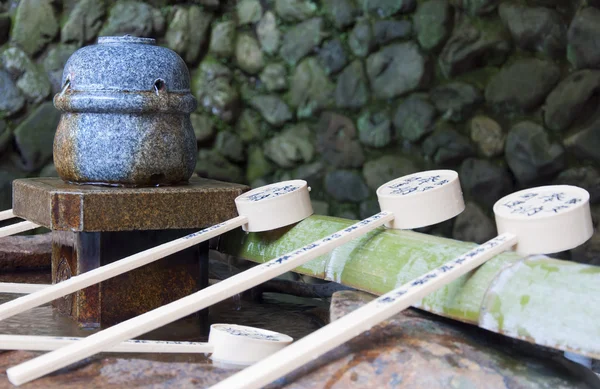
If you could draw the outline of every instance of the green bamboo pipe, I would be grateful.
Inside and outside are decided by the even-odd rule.
[[[476,325],[491,331],[547,347],[573,352],[593,358],[600,359],[600,267],[579,264],[539,255],[525,258],[513,252],[506,252],[487,262],[476,270],[456,280],[424,298],[416,307],[441,316]],[[439,266],[476,246],[474,244],[413,232],[380,228],[294,270],[299,273],[339,283],[378,295],[383,294]],[[324,216],[311,216],[292,227],[266,232],[248,234],[236,231],[220,236],[219,251],[247,260],[262,263],[355,223],[350,220]]]

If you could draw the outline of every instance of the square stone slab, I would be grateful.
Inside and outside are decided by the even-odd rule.
[[[190,179],[189,183],[175,186],[131,188],[68,184],[57,178],[18,179],[13,182],[13,211],[15,215],[41,225],[52,230],[82,232],[152,230],[203,228],[237,216],[234,199],[249,189],[248,186],[195,177]]]

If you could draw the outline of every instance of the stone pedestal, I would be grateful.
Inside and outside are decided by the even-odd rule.
[[[246,190],[246,186],[193,177],[188,184],[168,187],[142,188],[126,188],[68,184],[56,178],[18,179],[13,184],[13,212],[18,216],[53,230],[52,269],[52,281],[56,283],[144,250],[178,238],[197,230],[237,216],[234,199]],[[187,249],[55,301],[54,305],[62,312],[69,315],[85,327],[105,327],[128,319],[183,297],[208,285],[208,241],[198,246]],[[200,313],[200,324],[207,328],[206,310]]]

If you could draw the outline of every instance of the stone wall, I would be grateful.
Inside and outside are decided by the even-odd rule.
[[[467,210],[455,220],[435,227],[431,233],[480,242],[495,234],[490,207],[501,196],[519,188],[552,183],[578,184],[591,192],[593,204],[600,202],[600,107],[600,0],[242,0],[148,1],[58,0],[0,0],[0,177],[0,207],[10,207],[10,180],[19,177],[56,174],[51,164],[52,138],[59,117],[50,100],[59,89],[62,67],[73,50],[94,42],[98,35],[128,34],[153,37],[180,54],[189,66],[200,108],[192,116],[199,147],[198,175],[257,185],[297,177],[310,181],[316,212],[351,218],[367,217],[378,210],[375,189],[386,180],[419,170],[440,167],[458,170],[469,202]],[[579,261],[599,263],[600,241],[596,238],[586,246],[564,256]]]

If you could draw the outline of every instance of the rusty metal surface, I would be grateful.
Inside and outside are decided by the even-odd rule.
[[[51,234],[40,234],[42,235],[19,236],[9,236],[0,239],[0,273],[11,271],[20,271],[50,268],[51,256]]]
[[[54,230],[86,232],[201,228],[218,223],[238,215],[233,199],[247,190],[247,186],[194,177],[188,184],[147,188],[131,188],[68,184],[57,178],[40,178],[15,180],[13,184],[13,212],[18,216]]]

